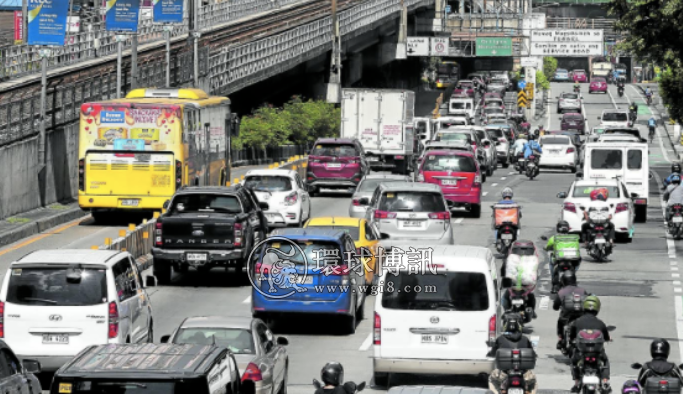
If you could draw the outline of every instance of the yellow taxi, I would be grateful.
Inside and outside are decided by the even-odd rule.
[[[376,234],[372,229],[366,219],[346,217],[317,217],[309,220],[305,223],[304,228],[313,227],[340,230],[346,231],[354,240],[356,249],[367,249],[367,252],[361,252],[365,256],[371,255],[362,259],[365,271],[366,283],[373,283],[373,279],[375,278],[376,256],[378,252],[379,240]]]

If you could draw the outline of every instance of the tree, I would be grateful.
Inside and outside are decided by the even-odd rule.
[[[537,70],[536,73],[536,87],[545,90],[549,90],[550,88],[550,83],[546,76],[542,70]]]
[[[240,135],[233,143],[233,148],[238,149],[246,147],[253,147],[262,150],[269,146],[277,146],[289,144],[290,131],[286,117],[282,113],[281,109],[275,108],[268,106],[263,106],[256,110],[253,115],[242,117],[240,127]]]
[[[543,60],[543,73],[545,76],[546,80],[550,81],[554,77],[558,64],[558,62],[556,58],[552,57],[544,57]]]

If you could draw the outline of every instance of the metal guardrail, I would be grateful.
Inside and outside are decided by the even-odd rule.
[[[580,18],[552,17],[548,17],[546,21],[547,28],[562,29],[599,29],[611,31],[614,31],[614,25],[617,20],[611,19],[602,19]]]

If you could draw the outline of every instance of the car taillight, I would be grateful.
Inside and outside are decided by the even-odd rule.
[[[111,339],[118,337],[119,327],[119,318],[118,307],[116,302],[112,301],[109,305],[109,332],[108,337]]]
[[[246,368],[241,380],[243,382],[246,380],[250,380],[255,382],[264,380],[261,372],[257,365],[253,363],[249,363],[247,367]]]
[[[381,345],[381,319],[378,313],[376,311],[374,314],[374,345]]]
[[[430,219],[447,220],[451,219],[450,218],[450,213],[448,212],[438,212],[434,213],[429,213],[429,215],[428,215]]]
[[[176,190],[180,188],[182,185],[182,162],[178,160],[177,159],[175,164],[176,170],[175,174],[176,180],[175,187],[176,185]]]
[[[502,138],[499,138],[498,141],[501,142],[506,142],[506,139]]]
[[[489,328],[488,326],[489,334],[489,340],[491,341],[495,341],[496,339],[496,329],[497,317],[495,313],[490,319],[489,322]]]
[[[564,206],[563,210],[570,212],[577,213],[575,204],[567,202],[563,204]]]
[[[0,338],[4,338],[4,312],[5,304],[4,302],[0,302]]]
[[[79,190],[84,191],[85,186],[85,176],[84,159],[80,159],[82,160],[79,160]]]
[[[616,207],[615,213],[618,213],[628,211],[628,207],[629,208],[627,203],[618,203]]]
[[[400,156],[395,156],[395,159],[402,160],[406,157],[402,156],[398,155]]]
[[[155,236],[155,245],[157,246],[161,246],[162,244],[162,230],[163,224],[159,222],[156,223]]]
[[[571,148],[568,148],[566,153],[574,153],[575,151],[575,149],[570,147]]]
[[[482,183],[481,175],[476,175],[474,179],[473,187],[481,187],[481,181]]]
[[[285,205],[287,206],[291,206],[297,203],[298,199],[298,195],[296,191],[285,197]]]
[[[339,265],[337,266],[331,266],[331,269],[328,274],[330,276],[341,276],[342,278],[342,285],[348,285],[350,281],[350,273],[351,271],[347,265]]]
[[[241,246],[242,242],[243,231],[243,227],[241,223],[236,223],[234,226],[234,243],[233,241],[234,246]]]
[[[392,219],[397,217],[397,213],[393,212],[381,211],[375,211],[374,218],[377,219]]]
[[[360,206],[360,198],[355,198],[352,200],[352,204],[355,206]]]

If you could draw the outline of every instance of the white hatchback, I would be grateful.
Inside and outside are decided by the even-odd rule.
[[[385,386],[391,373],[466,375],[490,374],[494,367],[494,359],[486,356],[490,350],[488,342],[498,337],[499,287],[494,256],[488,248],[457,245],[420,245],[419,248],[431,248],[432,259],[417,267],[407,263],[405,254],[394,252],[393,247],[408,251],[407,243],[392,243],[381,241],[389,259],[390,254],[398,254],[404,261],[394,270],[383,264],[385,269],[379,281],[382,289],[375,301],[373,375],[376,385]]]
[[[569,136],[565,135],[545,135],[540,138],[539,142],[543,151],[539,163],[541,167],[547,167],[568,169],[575,174],[577,170],[578,155],[577,148],[572,142]]]
[[[269,227],[285,227],[289,225],[302,226],[303,222],[311,218],[311,202],[309,194],[303,181],[296,171],[283,169],[268,169],[266,170],[251,170],[245,176],[243,184],[254,191],[259,201],[267,203],[270,207],[265,213]]]
[[[72,250],[62,249],[36,251],[25,256],[11,264],[4,278],[0,298],[0,310],[2,314],[0,337],[16,352],[18,359],[32,359],[40,362],[43,371],[55,371],[88,346],[102,344],[114,344],[152,342],[153,338],[152,308],[140,277],[137,265],[129,253],[105,250]]]

